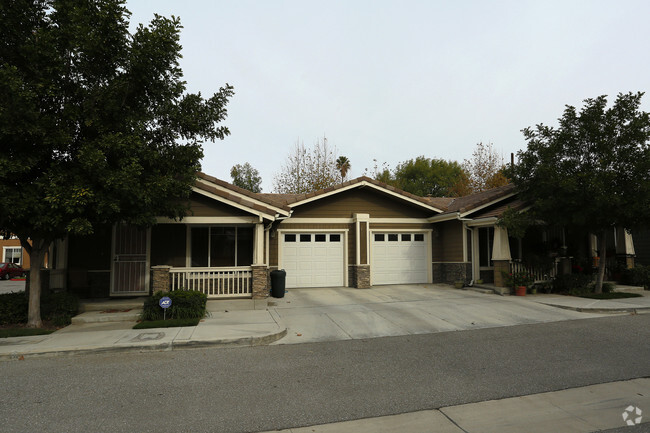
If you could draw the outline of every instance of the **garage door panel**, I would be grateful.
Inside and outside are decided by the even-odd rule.
[[[371,240],[372,245],[371,250],[371,276],[373,285],[415,283],[426,283],[428,279],[427,243],[422,235],[404,233],[400,234],[378,233],[379,236],[372,235]]]
[[[344,245],[342,234],[297,233],[288,235],[300,242],[285,242],[283,237],[281,242],[282,254],[282,267],[287,271],[286,284],[287,288],[306,287],[344,286]]]

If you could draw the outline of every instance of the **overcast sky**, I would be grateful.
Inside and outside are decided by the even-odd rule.
[[[470,157],[478,142],[491,142],[507,161],[511,152],[526,148],[520,129],[540,123],[555,124],[566,104],[581,106],[584,99],[605,94],[612,100],[618,92],[647,91],[650,80],[650,1],[548,1],[377,1],[346,0],[342,1],[265,1],[131,0],[126,3],[132,14],[132,24],[149,22],[154,13],[179,16],[184,27],[181,36],[183,58],[181,64],[189,91],[209,96],[227,82],[236,88],[224,123],[232,133],[224,141],[204,144],[203,172],[230,182],[229,169],[235,164],[248,162],[262,174],[264,192],[272,192],[272,180],[297,140],[310,146],[323,136],[351,161],[353,178],[373,167],[373,158],[390,165],[419,156],[461,161]],[[643,109],[650,112],[650,95],[645,95]]]

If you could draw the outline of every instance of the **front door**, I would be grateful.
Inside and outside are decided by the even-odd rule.
[[[111,295],[115,296],[147,294],[149,290],[148,235],[148,230],[124,224],[118,224],[114,226],[113,235],[113,257],[111,279]]]

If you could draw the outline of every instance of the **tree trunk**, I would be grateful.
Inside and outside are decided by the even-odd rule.
[[[602,293],[602,286],[604,278],[606,263],[607,234],[607,230],[603,230],[599,235],[599,240],[600,258],[599,265],[595,287],[593,292],[598,294]]]
[[[49,244],[43,239],[33,238],[31,248],[27,249],[30,256],[30,277],[27,327],[32,328],[38,328],[42,327],[41,313],[40,309],[41,289],[41,268],[43,264],[46,251]],[[21,244],[25,244],[28,242],[21,240]]]

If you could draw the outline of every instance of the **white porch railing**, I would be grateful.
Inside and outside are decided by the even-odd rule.
[[[514,262],[514,261],[510,263],[510,272],[514,274],[515,273],[524,272],[530,274],[534,278],[534,282],[538,282],[547,281],[556,277],[557,275],[557,263],[554,263],[551,269],[546,269],[536,268],[533,266],[520,262]]]
[[[252,297],[252,267],[208,268],[203,268],[191,267],[189,268],[170,268],[170,288],[172,291],[177,290],[194,290],[204,292],[209,298],[232,297]]]

